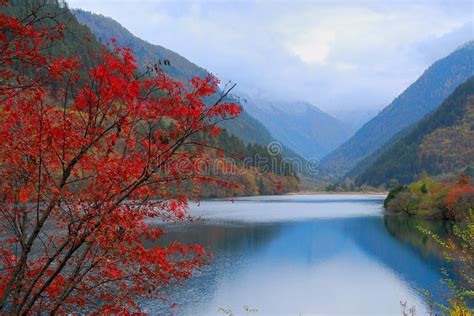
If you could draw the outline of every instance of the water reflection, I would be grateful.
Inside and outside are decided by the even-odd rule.
[[[441,249],[439,247],[433,240],[420,230],[420,228],[428,230],[437,234],[443,237],[445,237],[452,234],[452,223],[445,221],[426,220],[417,218],[394,216],[385,216],[384,221],[384,225],[388,232],[400,242],[410,244],[414,248],[417,255],[440,257],[442,257]]]
[[[363,196],[299,197],[253,198],[232,203],[221,201],[206,202],[192,212],[199,215],[207,214],[206,221],[169,228],[168,239],[211,246],[214,256],[212,263],[181,286],[169,288],[170,301],[180,305],[174,312],[179,315],[223,315],[216,312],[219,307],[231,308],[236,315],[243,314],[241,307],[245,304],[258,309],[257,315],[296,315],[300,314],[337,315],[400,315],[399,300],[406,300],[412,305],[416,305],[420,315],[426,304],[416,287],[433,289],[437,298],[441,298],[446,289],[439,283],[440,277],[439,268],[443,263],[434,251],[421,251],[413,234],[410,242],[394,236],[400,235],[405,236],[406,223],[393,221],[381,216],[381,198]],[[158,301],[146,301],[143,307],[152,314],[164,313],[169,305]]]

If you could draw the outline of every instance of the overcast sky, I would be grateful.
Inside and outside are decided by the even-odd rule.
[[[79,8],[112,17],[137,36],[175,51],[225,80],[236,81],[242,91],[261,97],[306,100],[331,113],[348,110],[382,108],[422,74],[425,68],[474,36],[474,1],[439,1],[435,0],[417,1],[412,0],[402,1],[267,1],[263,0],[247,1],[174,1],[152,0],[68,0],[70,7]]]

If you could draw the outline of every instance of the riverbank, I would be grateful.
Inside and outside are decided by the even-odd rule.
[[[463,175],[454,183],[442,183],[434,181],[426,175],[419,180],[408,185],[400,185],[392,189],[384,202],[385,209],[390,213],[417,217],[438,219],[451,220],[457,222],[462,222],[466,220],[474,208],[474,186],[470,185],[470,180],[467,176]]]

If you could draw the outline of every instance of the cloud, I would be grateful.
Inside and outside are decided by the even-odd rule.
[[[335,64],[335,68],[340,71],[351,71],[356,70],[358,69],[358,65],[354,64],[347,63],[341,62]]]
[[[326,29],[319,27],[315,27],[306,31],[302,32],[290,39],[285,44],[286,48],[300,58],[304,62],[310,64],[325,64],[331,50],[331,45],[334,41],[336,37],[336,32],[330,29]]]

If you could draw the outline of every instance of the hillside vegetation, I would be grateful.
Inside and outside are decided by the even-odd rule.
[[[50,19],[43,19],[42,23],[45,28],[50,28],[59,23],[63,24],[65,30],[61,39],[44,48],[44,53],[53,57],[59,56],[76,57],[84,64],[90,66],[91,57],[101,46],[100,42],[98,41],[88,27],[78,23],[73,13],[68,9],[67,4],[61,1],[47,0],[40,1],[38,0],[8,0],[9,6],[0,5],[0,12],[13,17],[22,17],[28,14],[31,7],[36,6],[36,10],[35,14],[38,16],[47,16],[54,17],[54,20]]]
[[[105,45],[110,45],[112,37],[116,39],[117,45],[129,47],[133,51],[139,67],[143,69],[147,66],[153,65],[159,60],[169,59],[171,65],[162,67],[169,76],[182,81],[186,81],[196,76],[203,78],[207,75],[207,71],[191,62],[178,54],[166,48],[159,45],[154,45],[135,36],[120,24],[111,18],[81,10],[73,10],[74,15],[81,24],[86,25],[97,38],[101,42]]]
[[[391,190],[384,202],[384,206],[386,210],[392,213],[400,215],[442,219],[456,221],[460,222],[466,220],[470,217],[470,212],[474,212],[474,186],[470,185],[470,179],[466,175],[462,175],[453,183],[441,183],[433,180],[423,173],[420,180],[413,182],[408,186],[400,185]]]

